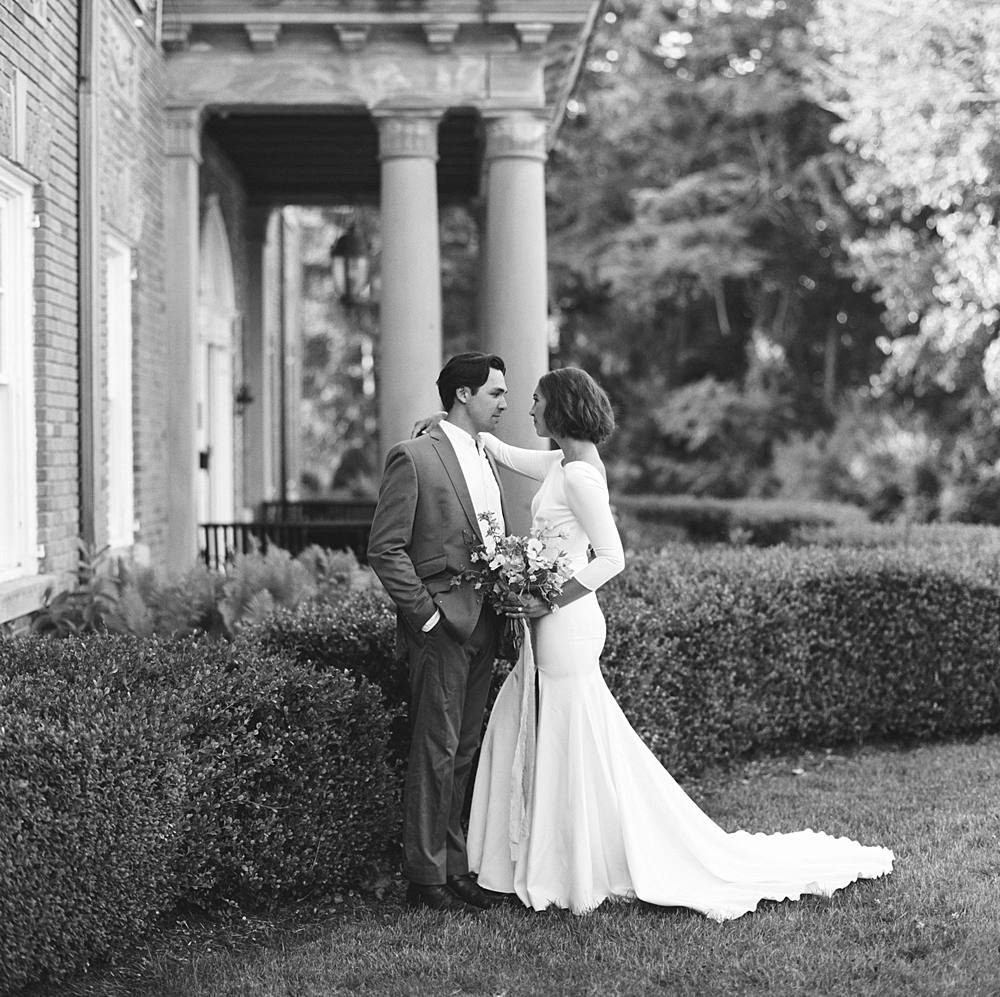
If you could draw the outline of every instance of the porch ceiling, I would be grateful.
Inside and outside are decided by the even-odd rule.
[[[207,116],[205,137],[217,143],[241,174],[251,202],[262,204],[330,204],[379,200],[380,189],[377,129],[371,116],[364,110],[290,112],[286,109],[257,111],[242,109],[235,111],[217,111]],[[438,196],[442,203],[468,200],[478,194],[481,153],[478,114],[473,110],[449,111],[439,126]]]

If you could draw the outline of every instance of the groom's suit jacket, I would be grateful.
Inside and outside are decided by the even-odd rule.
[[[482,596],[469,581],[453,586],[454,577],[470,566],[470,545],[479,541],[483,534],[456,453],[444,432],[436,427],[423,435],[395,445],[388,454],[368,546],[368,561],[395,604],[401,617],[417,632],[440,609],[445,627],[462,643],[470,638],[482,610]]]

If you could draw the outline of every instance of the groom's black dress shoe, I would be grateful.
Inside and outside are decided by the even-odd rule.
[[[480,913],[480,908],[467,902],[445,885],[426,885],[410,883],[407,889],[406,898],[407,905],[413,907],[424,907],[432,909],[474,916]]]
[[[497,907],[508,901],[508,895],[486,890],[479,886],[471,876],[467,875],[448,877],[447,886],[455,895],[465,902],[475,907],[483,910]]]

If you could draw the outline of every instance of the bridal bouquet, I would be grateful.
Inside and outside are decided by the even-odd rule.
[[[504,535],[493,512],[484,512],[479,517],[484,523],[483,540],[471,546],[470,557],[473,565],[453,580],[454,585],[471,579],[477,591],[482,592],[489,603],[498,610],[526,596],[538,596],[551,606],[565,583],[574,574],[567,553],[558,547],[563,535],[534,527],[527,536]]]

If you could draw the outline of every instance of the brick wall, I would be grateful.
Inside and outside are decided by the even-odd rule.
[[[0,0],[0,116],[8,125],[0,130],[0,153],[15,162],[38,180],[35,207],[38,217],[35,247],[35,381],[37,425],[38,538],[46,553],[40,568],[47,572],[66,572],[75,566],[78,529],[78,458],[77,303],[78,299],[76,101],[77,53],[77,0],[50,0],[44,5],[25,0]],[[15,125],[15,81],[19,77],[25,98],[25,119]],[[14,141],[19,126],[23,126],[23,141]],[[48,13],[44,21],[33,15],[35,10]]]
[[[166,546],[167,514],[167,334],[165,323],[163,192],[164,188],[164,69],[162,56],[154,44],[152,19],[137,23],[135,5],[129,0],[117,0],[101,5],[100,90],[99,112],[100,144],[99,170],[102,236],[113,234],[133,248],[133,426],[135,485],[135,517],[139,524],[136,542],[147,546],[154,561],[161,558]],[[98,518],[99,536],[104,536],[106,509],[103,505]],[[102,495],[107,493],[107,466],[101,466]]]
[[[35,367],[39,543],[46,549],[41,572],[66,575],[76,568],[80,517],[79,349],[80,313],[79,147],[78,142],[79,3],[75,0],[0,0],[0,153],[36,178]],[[99,343],[104,394],[107,383],[105,273],[103,252],[111,235],[133,248],[133,405],[136,541],[148,548],[153,564],[163,561],[167,545],[168,332],[165,314],[164,180],[165,76],[163,56],[155,44],[151,14],[143,22],[132,0],[108,0],[97,6],[98,63],[96,67],[97,179],[102,258],[95,262],[102,280]],[[245,312],[247,296],[246,196],[239,176],[221,150],[205,140],[201,201],[217,194],[230,239],[238,312]],[[98,428],[97,506],[95,512],[98,544],[107,540],[107,415]],[[241,506],[243,445],[238,419],[236,425],[237,508]],[[241,348],[236,342],[235,384],[242,382]],[[26,114],[18,119],[19,93],[25,94]]]

